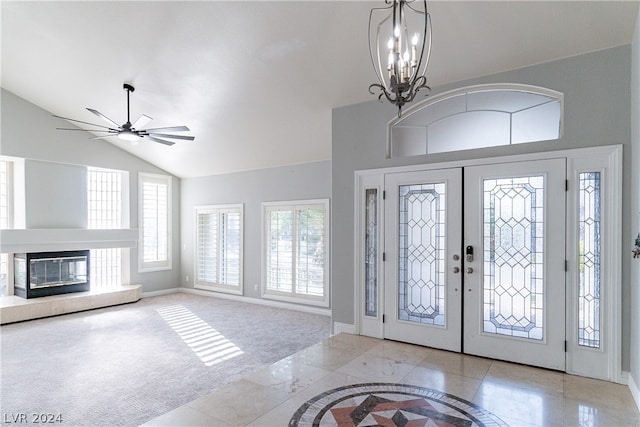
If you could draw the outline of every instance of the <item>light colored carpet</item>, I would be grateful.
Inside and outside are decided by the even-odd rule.
[[[329,317],[215,298],[179,293],[143,299],[138,303],[1,326],[1,364],[0,406],[3,416],[25,413],[31,419],[34,413],[61,414],[64,426],[136,426],[197,398],[328,337],[330,333]]]

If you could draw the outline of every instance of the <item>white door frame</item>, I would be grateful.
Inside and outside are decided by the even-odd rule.
[[[382,315],[367,319],[362,310],[364,298],[362,241],[364,237],[362,195],[365,188],[375,187],[381,192],[384,187],[384,174],[392,173],[483,165],[491,163],[505,163],[557,158],[566,158],[568,183],[567,202],[567,253],[568,269],[566,278],[567,288],[566,324],[567,334],[567,355],[566,372],[626,384],[626,377],[621,368],[622,317],[622,216],[622,145],[604,146],[497,157],[364,170],[354,172],[354,258],[356,265],[354,269],[354,333],[383,338]],[[577,195],[576,178],[580,172],[588,169],[601,171],[603,192],[602,213],[605,224],[601,230],[603,250],[601,276],[605,288],[601,291],[606,299],[601,314],[602,322],[608,326],[604,332],[602,348],[598,350],[579,348],[574,328],[577,314],[575,293],[578,277],[576,251],[571,251],[571,242],[576,240],[577,216],[570,213],[576,211]],[[380,261],[384,250],[383,220],[378,237]],[[384,263],[379,261],[377,278],[384,278]],[[379,297],[379,313],[385,312]],[[378,288],[379,296],[384,284],[381,279]],[[378,215],[385,215],[381,206]]]

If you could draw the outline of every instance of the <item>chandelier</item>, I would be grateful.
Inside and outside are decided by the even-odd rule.
[[[431,25],[430,16],[427,10],[426,0],[385,0],[386,7],[378,8],[373,8],[370,13],[369,24],[369,45],[371,60],[379,82],[369,85],[369,93],[374,94],[379,91],[378,99],[381,100],[383,96],[390,102],[398,107],[399,118],[404,104],[412,102],[419,90],[425,88],[427,96],[430,91],[425,75],[431,51]]]

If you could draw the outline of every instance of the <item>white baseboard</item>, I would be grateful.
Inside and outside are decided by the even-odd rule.
[[[180,292],[180,288],[171,288],[169,289],[165,289],[156,291],[144,292],[143,292],[142,296],[143,298],[152,297],[176,293]]]
[[[351,324],[342,323],[338,322],[334,322],[333,327],[333,334],[336,335],[340,333],[346,333],[354,335],[358,334],[357,333],[355,325]]]
[[[640,410],[640,390],[634,379],[633,375],[628,375],[628,386],[638,409]]]
[[[273,307],[298,311],[330,317],[331,315],[331,310],[326,308],[321,308],[270,300],[249,297],[218,292],[189,288],[174,288],[173,292],[180,292],[204,296],[223,299],[227,299],[237,301]]]

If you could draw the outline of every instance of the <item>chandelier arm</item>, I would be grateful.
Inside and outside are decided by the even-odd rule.
[[[419,76],[411,85],[407,95],[406,102],[412,102],[416,96],[419,90],[423,88],[427,88],[430,93],[431,89],[426,83],[426,76]]]
[[[416,71],[416,75],[420,74],[420,75],[424,76],[426,74],[426,70],[428,66],[431,48],[431,37],[430,16],[427,7],[426,0],[423,0],[424,12],[415,9],[409,5],[408,6],[410,9],[417,13],[424,15],[424,22],[423,31],[424,39],[421,46],[419,59],[417,65]],[[427,37],[428,39],[428,46],[426,60],[423,67],[423,61],[425,50],[426,45],[427,47]],[[422,73],[420,73],[420,68],[422,68]]]
[[[383,85],[376,84],[372,84],[369,88],[369,92],[372,94],[375,94],[372,90],[373,87],[378,88],[380,92],[379,97],[378,95],[378,100],[381,100],[382,96],[386,96],[384,97],[390,102],[394,104],[396,104],[396,100],[398,99],[396,93],[396,98],[392,98],[391,95],[386,89]]]
[[[379,50],[380,42],[380,28],[382,24],[388,21],[391,15],[387,16],[378,23],[376,29],[376,55],[374,55],[374,51],[372,42],[371,38],[372,32],[372,28],[373,16],[375,12],[380,11],[387,11],[392,7],[390,6],[386,7],[376,8],[371,9],[370,13],[369,22],[369,32],[368,36],[369,44],[369,50],[371,62],[379,82],[383,85],[386,83],[383,77],[384,74]],[[389,3],[389,0],[385,0],[386,3]],[[376,62],[374,56],[377,58],[377,65]]]
[[[425,19],[425,40],[428,35],[428,43],[425,61],[424,63],[423,70],[421,76],[425,76],[428,66],[430,58],[432,45],[432,31],[430,15],[431,14],[427,13]],[[421,64],[424,53],[426,43],[426,39],[423,44],[421,53],[420,58]]]

